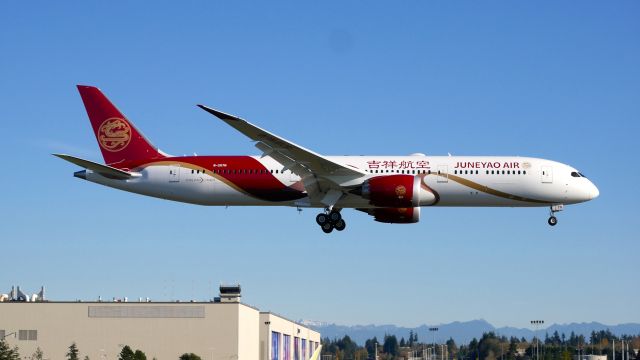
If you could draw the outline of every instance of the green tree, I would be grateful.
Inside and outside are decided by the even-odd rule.
[[[31,359],[32,360],[43,360],[44,356],[44,354],[40,347],[37,347],[36,351],[32,354]]]
[[[394,356],[399,354],[399,348],[397,339],[395,335],[385,335],[383,347],[383,351],[388,354],[390,355],[394,355]]]
[[[366,349],[368,353],[370,358],[373,358],[375,354],[375,347],[377,346],[378,342],[377,338],[375,336],[373,339],[369,339],[365,341],[365,349]]]
[[[354,359],[357,360],[367,360],[368,356],[368,353],[366,349],[359,349],[355,352],[354,357]]]
[[[0,339],[0,360],[20,360],[20,356],[18,351],[18,347],[10,348],[8,344],[6,343],[5,339]]]
[[[67,360],[79,360],[79,351],[75,342],[74,342],[69,346],[68,350],[69,349],[66,355]]]
[[[179,360],[202,360],[199,356],[193,353],[185,353],[179,357]]]
[[[453,355],[453,354],[457,353],[458,349],[456,344],[453,338],[450,337],[450,339],[446,341],[446,345],[447,347],[448,353]]]
[[[468,355],[469,359],[474,360],[479,358],[478,347],[478,340],[474,337],[469,344],[468,347]]]
[[[512,360],[516,358],[517,354],[519,341],[517,337],[511,337],[509,344],[508,350],[508,354],[507,356],[509,360]]]
[[[125,345],[122,349],[119,355],[118,360],[135,360],[134,355],[134,351],[127,345]]]
[[[146,354],[140,350],[139,349],[135,351],[133,359],[136,360],[147,360]]]

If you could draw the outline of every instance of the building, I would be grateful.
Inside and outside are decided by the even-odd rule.
[[[4,338],[10,346],[18,346],[22,358],[28,358],[39,348],[43,351],[45,360],[62,360],[73,342],[77,344],[82,360],[86,355],[92,360],[116,360],[123,346],[128,345],[134,350],[139,349],[144,352],[149,360],[175,360],[184,353],[195,353],[205,360],[223,359],[256,360],[308,360],[320,346],[320,334],[302,325],[270,312],[261,312],[253,307],[240,302],[240,286],[220,287],[220,297],[211,302],[150,302],[141,300],[137,302],[70,302],[44,301],[41,295],[38,301],[11,301],[15,297],[6,296],[0,304],[0,338]]]

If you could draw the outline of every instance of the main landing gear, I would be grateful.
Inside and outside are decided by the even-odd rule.
[[[316,216],[316,220],[317,224],[321,227],[322,231],[326,233],[331,233],[334,229],[338,231],[342,231],[346,228],[346,224],[344,220],[341,215],[339,210],[332,209],[330,210],[327,208],[325,212],[321,213]]]
[[[561,204],[557,204],[559,205],[552,205],[550,208],[550,216],[548,220],[548,224],[551,226],[555,226],[556,225],[558,221],[555,215],[555,213],[563,210],[563,205]]]

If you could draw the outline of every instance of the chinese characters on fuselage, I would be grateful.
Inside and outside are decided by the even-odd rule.
[[[430,169],[429,162],[425,160],[415,161],[405,161],[385,160],[381,161],[377,160],[372,160],[367,162],[369,169]]]

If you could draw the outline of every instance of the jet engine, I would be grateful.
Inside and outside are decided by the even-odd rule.
[[[389,175],[374,177],[369,179],[364,182],[361,189],[361,194],[365,199],[369,199],[371,205],[382,207],[416,207],[420,205],[420,178],[412,175]]]
[[[417,223],[420,218],[420,207],[410,207],[406,208],[384,208],[362,209],[357,209],[365,212],[374,217],[374,220],[379,222],[386,223]]]

